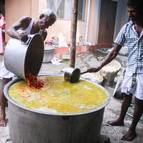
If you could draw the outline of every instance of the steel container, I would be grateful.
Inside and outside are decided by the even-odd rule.
[[[44,53],[43,62],[44,63],[50,63],[53,58],[55,54],[55,48],[51,46],[47,45],[45,45]]]
[[[27,73],[31,73],[33,75],[37,75],[40,69],[42,63],[44,52],[44,44],[42,38],[39,34],[33,34],[35,35],[30,35],[26,43],[23,42],[19,40],[13,38],[9,40],[5,49],[4,58],[4,62],[7,69],[16,75],[21,78],[26,79],[26,75]]]
[[[10,133],[11,138],[13,142],[14,143],[98,143],[100,139],[100,131],[103,118],[104,110],[105,106],[109,103],[110,97],[108,93],[104,88],[97,84],[93,83],[95,86],[99,86],[102,90],[104,90],[107,96],[107,100],[99,107],[90,111],[82,113],[68,113],[70,114],[55,113],[32,110],[25,107],[12,100],[8,93],[10,86],[18,81],[19,81],[19,79],[15,79],[7,84],[4,89],[4,94],[8,101],[8,114]]]
[[[65,81],[70,81],[68,82],[74,83],[78,82],[80,77],[80,69],[79,68],[75,68],[75,69],[70,67],[69,69],[68,67],[64,74],[64,77]]]

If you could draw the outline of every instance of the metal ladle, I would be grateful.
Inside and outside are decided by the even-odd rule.
[[[70,69],[66,71],[65,70],[64,76],[64,80],[67,81],[71,82],[72,83],[77,83],[79,81],[81,73],[82,74],[87,73],[87,71],[83,72],[81,72],[79,68],[71,69],[73,68]]]

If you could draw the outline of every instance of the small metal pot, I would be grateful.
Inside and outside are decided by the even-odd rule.
[[[72,82],[70,83],[75,83],[79,81],[81,73],[82,74],[87,73],[87,71],[83,72],[81,72],[79,68],[74,68],[76,69],[71,68],[67,68],[65,71],[64,76],[64,80],[67,81]]]
[[[64,74],[64,80],[67,81],[72,82],[70,83],[75,83],[79,81],[80,75],[80,69],[76,68],[76,69],[71,68],[67,68]]]
[[[29,73],[36,76],[38,73],[41,67],[42,62],[44,53],[44,43],[42,37],[38,34],[33,34],[35,35],[30,35],[30,36],[26,43],[23,42],[19,40],[15,39],[11,39],[9,40],[5,49],[4,58],[4,62],[7,69],[21,78],[26,79],[26,75]]]

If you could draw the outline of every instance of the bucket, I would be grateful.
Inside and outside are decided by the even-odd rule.
[[[44,53],[44,43],[42,37],[38,34],[33,34],[35,35],[30,35],[29,38],[26,43],[23,42],[19,40],[15,39],[11,39],[9,40],[5,49],[4,60],[5,65],[8,70],[13,73],[19,77],[23,79],[26,79],[26,75],[29,73],[30,73],[35,76],[38,74],[41,67],[42,62]]]

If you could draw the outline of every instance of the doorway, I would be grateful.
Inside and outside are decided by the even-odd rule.
[[[101,0],[101,4],[100,15],[99,24],[98,41],[96,46],[99,48],[110,48],[112,45],[114,33],[115,26],[116,14],[117,5],[117,1],[109,0]]]

